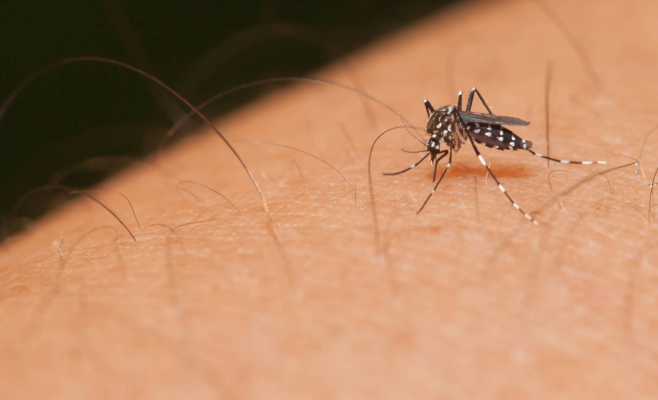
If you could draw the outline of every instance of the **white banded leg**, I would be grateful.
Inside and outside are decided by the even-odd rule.
[[[493,114],[483,98],[478,90],[474,87],[473,87],[470,92],[466,109],[467,113],[471,111],[472,104],[473,102],[474,94],[477,94],[482,103],[488,112],[489,114]]]
[[[424,103],[428,118],[429,118],[431,114],[435,112],[435,110],[432,106],[430,102],[426,99],[425,98]]]
[[[452,159],[452,149],[450,149],[449,156],[449,160],[443,172],[435,186],[418,211],[417,212],[418,215],[423,209],[438,187],[451,165]],[[441,158],[445,157],[445,153],[444,155],[434,162],[438,163],[441,159]]]
[[[491,175],[493,179],[496,183],[499,189],[504,193],[515,209],[522,213],[525,217],[535,225],[538,225],[538,221],[533,218],[532,216],[527,213],[525,213],[506,191],[504,187],[500,183],[495,176],[480,153],[470,135],[469,134],[469,138],[476,154],[481,163],[482,163]]]
[[[565,164],[580,164],[584,165],[597,164],[607,164],[607,162],[605,161],[579,161],[563,160],[557,159],[537,153],[529,149],[526,149],[527,151],[536,156],[553,161]]]
[[[401,174],[410,170],[416,167],[417,166],[427,158],[431,153],[429,152],[424,156],[416,163],[411,166],[410,167],[398,172],[392,173],[383,173],[383,175],[387,175],[388,176]]]

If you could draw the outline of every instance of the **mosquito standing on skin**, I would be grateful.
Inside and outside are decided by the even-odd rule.
[[[521,212],[527,219],[537,225],[538,223],[532,216],[524,212],[507,192],[497,179],[483,158],[475,143],[500,150],[525,150],[536,156],[566,164],[606,164],[606,161],[579,161],[561,160],[542,155],[531,150],[532,142],[521,138],[503,126],[528,126],[529,122],[511,117],[494,115],[475,86],[471,91],[465,111],[462,111],[462,91],[458,95],[458,103],[435,110],[428,100],[424,100],[428,118],[426,130],[430,137],[425,144],[427,153],[419,161],[408,168],[395,173],[387,173],[383,175],[397,175],[412,170],[430,156],[430,165],[434,165],[433,182],[435,181],[438,163],[449,154],[448,163],[435,186],[417,213],[420,213],[436,190],[451,165],[453,151],[458,152],[462,144],[469,140],[478,158],[488,171],[500,189],[506,196],[515,208]],[[473,100],[476,93],[489,114],[471,112]],[[441,150],[441,141],[448,146],[449,150]]]

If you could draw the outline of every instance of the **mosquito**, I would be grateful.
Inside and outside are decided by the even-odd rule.
[[[539,224],[531,215],[523,211],[502,186],[485,161],[475,143],[499,150],[525,150],[536,156],[553,161],[566,164],[606,164],[606,161],[576,161],[556,159],[535,152],[531,149],[533,142],[521,138],[504,126],[526,126],[530,123],[517,118],[493,114],[478,90],[474,86],[470,93],[465,111],[462,110],[462,91],[458,93],[458,105],[451,105],[435,110],[428,100],[424,100],[428,119],[426,130],[430,137],[425,144],[427,153],[417,162],[404,170],[393,173],[385,173],[384,175],[398,175],[415,168],[430,156],[430,165],[434,165],[433,182],[436,181],[436,176],[438,164],[444,157],[448,156],[448,163],[435,186],[417,212],[421,212],[438,187],[451,165],[453,152],[458,152],[462,145],[470,141],[474,151],[480,161],[492,176],[500,191],[504,193],[513,206],[535,225]],[[489,114],[471,112],[471,108],[476,93]],[[448,146],[448,150],[441,150],[441,142]]]

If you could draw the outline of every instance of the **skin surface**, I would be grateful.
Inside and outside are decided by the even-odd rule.
[[[577,184],[590,174],[634,162],[647,132],[657,124],[655,67],[658,63],[658,4],[652,0],[559,2],[550,3],[589,56],[595,77],[554,23],[532,1],[475,2],[431,17],[350,57],[366,91],[401,112],[414,126],[425,126],[424,97],[437,108],[456,101],[456,93],[476,85],[495,113],[531,120],[529,127],[512,127],[516,134],[535,143],[533,149],[546,155],[544,94],[548,62],[554,65],[550,93],[550,154],[560,159],[609,161],[606,166],[550,165],[526,152],[502,152],[481,147],[482,154],[510,195],[541,223],[536,228],[518,213],[490,179],[467,142],[453,158],[453,166],[421,215],[415,214],[432,187],[432,168],[426,163],[400,176],[381,176],[408,167],[423,154],[405,154],[399,149],[418,150],[420,145],[401,129],[386,134],[376,143],[372,158],[372,178],[378,230],[376,235],[368,184],[368,153],[376,136],[401,123],[395,114],[372,102],[374,121],[354,92],[315,83],[293,85],[218,121],[217,126],[238,149],[266,197],[269,217],[243,168],[214,132],[193,136],[102,186],[128,196],[135,208],[141,230],[123,198],[110,192],[92,192],[126,222],[137,242],[103,208],[82,197],[5,244],[0,251],[0,398],[210,399],[214,398],[377,399],[649,399],[658,396],[656,221],[647,216],[650,180],[658,164],[658,136],[647,139],[640,162],[648,180],[632,165]],[[316,76],[350,85],[347,74],[337,63]],[[349,184],[331,167],[296,150],[248,141],[269,142],[299,148],[325,160],[341,172]],[[218,195],[199,185],[180,181],[195,181],[213,188],[236,204],[239,212]]]

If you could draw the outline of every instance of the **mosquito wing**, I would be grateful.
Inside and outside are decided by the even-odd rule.
[[[464,122],[473,122],[491,124],[499,125],[516,126],[526,126],[530,124],[529,122],[516,118],[512,117],[495,115],[496,114],[487,114],[472,112],[468,112],[460,111],[459,114]]]

